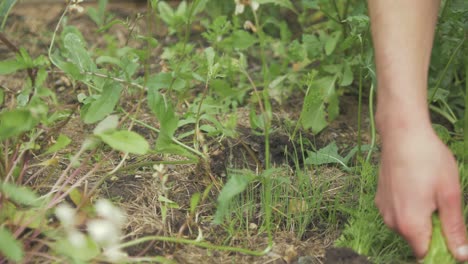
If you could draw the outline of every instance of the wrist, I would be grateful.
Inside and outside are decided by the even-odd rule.
[[[412,133],[419,133],[432,131],[432,127],[428,109],[426,104],[406,104],[402,102],[395,103],[391,101],[385,101],[383,102],[379,102],[375,117],[377,129],[381,137],[384,141],[388,138],[396,138],[403,134]]]

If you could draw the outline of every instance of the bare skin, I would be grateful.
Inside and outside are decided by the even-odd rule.
[[[434,211],[438,211],[442,224],[443,231],[452,254],[460,261],[468,261],[468,246],[465,225],[462,214],[461,195],[457,165],[452,153],[440,140],[432,128],[429,116],[427,101],[427,84],[429,63],[440,0],[368,0],[374,41],[378,81],[378,103],[376,117],[378,129],[382,140],[382,155],[378,186],[375,201],[386,224],[405,238],[412,248],[417,258],[423,258],[427,252],[431,237],[432,229],[431,217]]]

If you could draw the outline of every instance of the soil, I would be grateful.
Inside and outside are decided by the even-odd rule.
[[[133,238],[148,235],[171,235],[193,238],[197,236],[197,228],[202,231],[207,241],[217,242],[223,231],[207,223],[201,222],[197,225],[190,223],[185,210],[170,210],[166,223],[161,220],[161,212],[156,199],[165,193],[161,186],[161,181],[155,180],[152,165],[164,159],[157,155],[143,161],[135,158],[126,161],[126,166],[100,188],[99,196],[108,197],[125,209],[128,215],[127,233]],[[268,255],[261,257],[251,257],[238,254],[212,251],[191,246],[173,245],[165,243],[150,243],[130,249],[129,253],[136,255],[140,254],[161,255],[181,263],[290,263],[307,264],[311,263],[342,264],[370,263],[366,258],[346,248],[331,248],[332,243],[339,235],[339,231],[335,229],[310,230],[303,238],[299,239],[292,233],[283,231],[275,233],[275,245]],[[216,178],[222,181],[226,174],[227,168],[249,168],[254,170],[263,167],[264,157],[264,141],[262,137],[252,134],[250,127],[241,121],[238,128],[239,138],[212,143],[211,161],[207,168],[191,165],[166,165],[167,183],[171,188],[171,198],[182,208],[188,208],[191,195],[197,192],[203,193],[213,180],[207,176],[200,180],[200,176],[208,171]],[[62,2],[50,1],[40,3],[24,2],[15,6],[7,23],[5,35],[16,45],[26,48],[33,57],[47,52],[51,35],[64,8]],[[63,108],[74,110],[67,121],[54,128],[72,139],[72,143],[65,152],[58,156],[59,166],[43,173],[56,174],[63,170],[67,155],[75,153],[83,141],[83,136],[92,132],[92,127],[84,125],[79,118],[76,95],[86,87],[74,86],[62,73],[52,72],[46,84],[56,92]],[[357,131],[357,111],[356,96],[344,95],[341,99],[341,114],[333,123],[317,136],[306,134],[319,149],[334,141],[345,151],[356,145]],[[103,47],[105,42],[92,25],[92,21],[84,14],[75,13],[70,15],[67,23],[78,27],[93,48]],[[292,161],[285,154],[286,150],[290,151],[293,147],[287,134],[280,127],[271,135],[272,149],[272,162],[277,165]],[[111,2],[109,10],[119,17],[134,19],[137,12],[144,12],[146,5],[143,1],[133,2],[129,1]],[[5,90],[8,98],[13,98],[26,81],[26,74],[21,72],[10,76],[0,76],[0,84]],[[264,249],[267,244],[267,238],[258,234],[253,229],[251,237],[233,239],[233,244],[254,249]],[[279,109],[278,119],[297,118],[302,103],[299,97],[290,100]],[[114,26],[111,31],[117,38],[118,45],[122,46],[127,42],[129,32],[125,27]],[[201,216],[212,215],[216,193],[213,189],[210,203],[203,205]],[[156,137],[152,131],[143,127],[135,126],[135,130],[153,141]],[[336,179],[336,184],[340,183],[339,175],[344,177],[342,172],[335,168],[327,168],[325,173]],[[0,60],[15,56],[5,46],[0,45]],[[156,120],[150,114],[142,114],[138,117],[142,122],[155,124]],[[91,188],[101,179],[98,174],[86,181],[86,188]],[[144,22],[139,20],[135,25],[134,31],[146,31]],[[239,115],[247,116],[239,120],[248,120],[248,111],[241,108]],[[50,143],[56,135],[51,134],[43,139],[45,144]],[[133,106],[137,99],[129,97],[125,105]],[[115,153],[114,162],[110,167],[115,166],[122,158]],[[158,36],[166,36],[163,28],[154,33]],[[363,127],[366,132],[369,126],[368,120],[364,120]],[[138,166],[136,170],[131,170],[132,164],[147,164]],[[365,133],[363,143],[369,142],[369,135]],[[90,165],[95,161],[92,156]],[[367,107],[363,116],[367,116]],[[110,169],[106,167],[100,173]],[[127,45],[137,45],[131,42]],[[174,162],[181,161],[174,158]]]

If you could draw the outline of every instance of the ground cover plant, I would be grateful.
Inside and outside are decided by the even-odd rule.
[[[373,203],[379,154],[379,142],[373,119],[376,89],[372,47],[365,1],[277,0],[109,1],[58,1],[54,3],[5,1],[0,4],[0,263],[96,263],[103,262],[122,263],[143,262],[156,263],[410,263],[415,262],[406,243],[384,225]],[[442,4],[430,72],[429,99],[435,130],[459,160],[463,189],[468,193],[468,180],[465,169],[468,164],[467,53],[468,4],[463,0],[445,0]],[[425,263],[448,263],[453,260],[448,253],[435,215],[433,242]]]

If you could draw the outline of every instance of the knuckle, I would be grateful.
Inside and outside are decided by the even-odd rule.
[[[465,229],[465,224],[461,221],[455,221],[448,225],[446,226],[446,230],[444,231],[449,237],[458,236],[462,236],[463,240],[464,239]]]
[[[447,188],[440,193],[440,197],[443,202],[447,204],[454,204],[460,201],[461,197],[461,192],[460,188],[453,188],[449,189]]]

